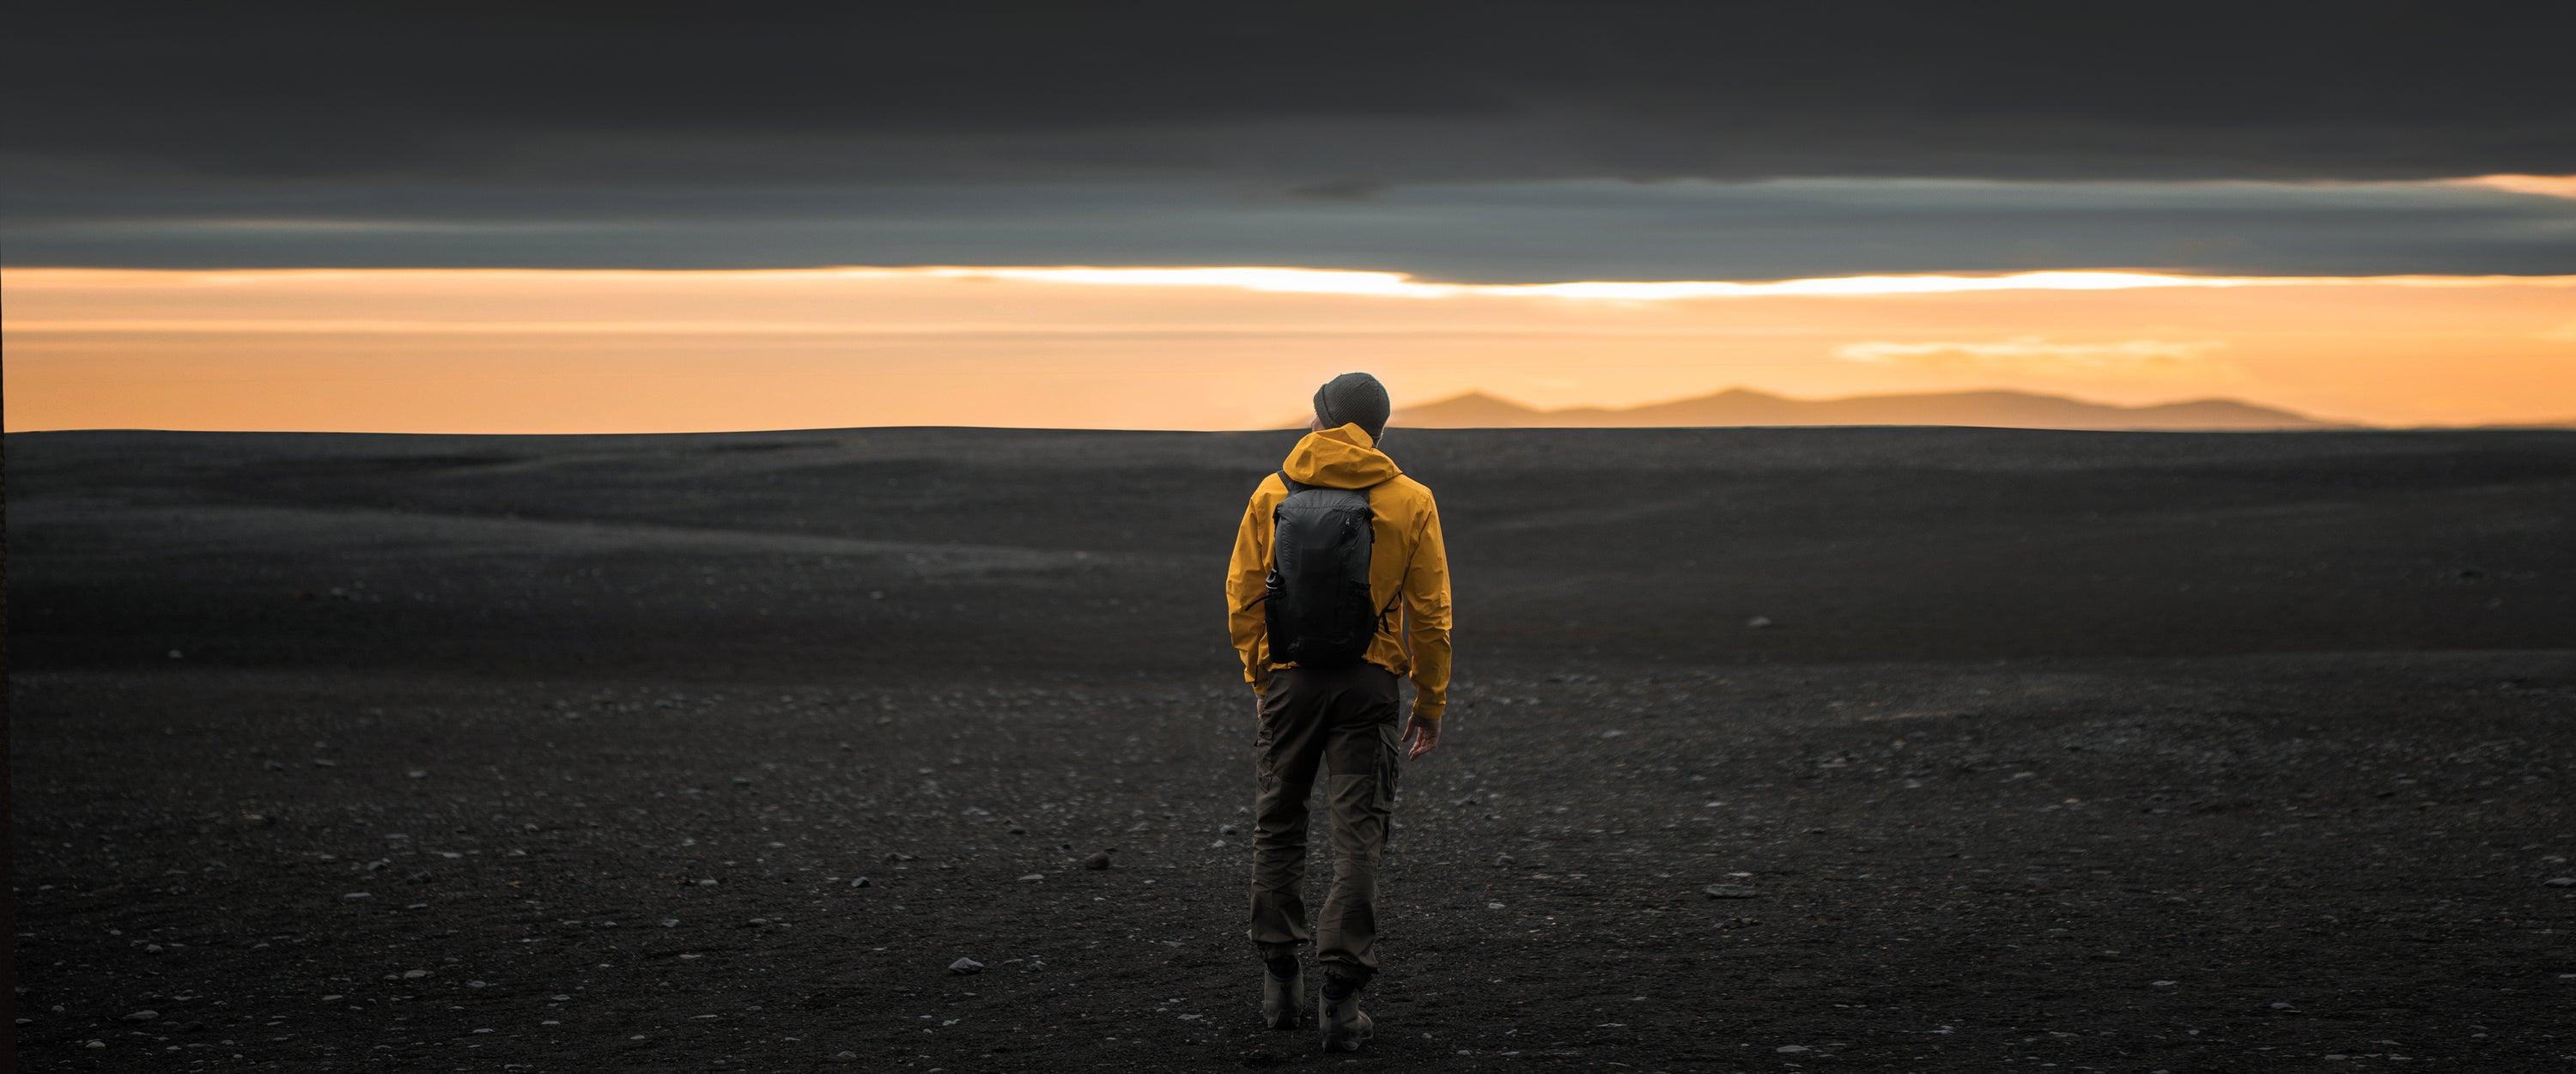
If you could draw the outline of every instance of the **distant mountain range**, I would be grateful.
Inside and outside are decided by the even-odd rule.
[[[1835,399],[1801,400],[1740,388],[1701,397],[1621,409],[1591,407],[1539,410],[1477,391],[1394,412],[1390,425],[1420,428],[1920,425],[2086,430],[2267,430],[2353,428],[2358,426],[2223,398],[2132,407],[2088,402],[2065,397],[2005,390],[1858,396]]]

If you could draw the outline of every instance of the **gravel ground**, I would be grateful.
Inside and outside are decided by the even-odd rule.
[[[1112,488],[1170,500],[1161,514],[1116,501],[1052,519],[1026,441],[992,433],[970,465],[928,470],[701,438],[581,438],[460,451],[453,438],[11,437],[11,876],[18,1057],[24,1069],[810,1070],[1628,1067],[1643,1070],[2561,1070],[2574,1060],[2576,667],[2568,635],[2576,438],[2170,437],[2153,467],[2121,442],[1959,435],[1991,463],[1945,462],[1909,500],[1879,439],[1790,431],[1768,464],[1731,448],[1723,493],[1674,499],[1745,516],[1718,546],[1630,516],[1553,519],[1520,498],[1579,497],[1619,474],[1414,434],[1449,508],[1469,619],[1449,740],[1406,772],[1385,884],[1388,971],[1365,996],[1380,1035],[1355,1061],[1258,1026],[1258,969],[1242,937],[1251,701],[1224,667],[1203,530],[1226,528],[1274,438],[1075,439]],[[2075,591],[2082,557],[2140,563],[2125,609]],[[1797,490],[1863,507],[1827,549],[1786,504]],[[1568,530],[1581,534],[1585,593],[1552,586]],[[1668,565],[1699,556],[1741,565],[1677,591]],[[2032,544],[1982,559],[2001,511]],[[1922,581],[1890,564],[1899,547],[1953,566]],[[2182,553],[2172,535],[2217,517],[2226,530]],[[1883,622],[1921,606],[1954,610],[1904,631]],[[2314,620],[2228,611],[2329,607]],[[1995,603],[1942,605],[1971,582]]]

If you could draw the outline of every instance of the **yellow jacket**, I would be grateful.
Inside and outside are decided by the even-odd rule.
[[[1410,675],[1417,688],[1415,714],[1431,722],[1443,716],[1451,662],[1451,594],[1443,540],[1434,497],[1428,488],[1404,475],[1390,458],[1376,450],[1369,434],[1355,423],[1306,435],[1292,450],[1281,469],[1301,484],[1348,489],[1367,488],[1372,516],[1371,595],[1377,607],[1391,607],[1402,594],[1401,614],[1382,617],[1364,659],[1397,675]],[[1288,492],[1276,473],[1264,479],[1254,492],[1239,527],[1226,584],[1231,636],[1255,692],[1265,691],[1271,670],[1264,609],[1257,603],[1266,593],[1265,578],[1273,563],[1274,511]]]

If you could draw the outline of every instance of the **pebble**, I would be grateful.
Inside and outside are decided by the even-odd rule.
[[[1758,893],[1755,889],[1743,885],[1731,884],[1711,884],[1702,889],[1707,896],[1718,899],[1737,899],[1757,897]]]
[[[677,927],[680,923],[680,919],[665,919],[660,922],[661,927],[670,928]]]
[[[1018,880],[1022,882],[1042,882],[1045,878],[1043,873],[1031,873],[1019,877]]]
[[[1110,855],[1105,851],[1093,853],[1084,860],[1083,864],[1086,869],[1095,870],[1105,870],[1110,868],[1111,862]]]
[[[361,892],[350,892],[343,895],[344,900],[364,900],[372,898],[372,894],[368,892],[359,891]]]
[[[851,1051],[843,1051],[833,1056],[833,1060],[837,1062],[847,1063],[856,1061],[858,1057],[856,1053]]]
[[[1505,904],[1500,902],[1494,902],[1490,901],[1485,904],[1487,909],[1492,910],[1500,910],[1505,908]]]
[[[967,957],[961,957],[950,964],[948,968],[951,974],[966,975],[979,973],[985,968],[983,964]]]
[[[863,876],[855,878],[850,881],[848,886],[852,888],[868,888],[873,886],[869,878]]]
[[[133,1022],[148,1022],[156,1019],[160,1016],[156,1010],[144,1009],[135,1011],[123,1016],[123,1020]]]
[[[1222,849],[1228,845],[1226,840],[1222,839],[1216,839],[1211,844],[1210,849]]]
[[[1517,859],[1507,853],[1503,853],[1496,856],[1494,864],[1497,866],[1508,866],[1516,864]]]
[[[425,978],[431,975],[430,971],[423,969],[413,969],[404,971],[401,975],[403,979],[410,980]]]
[[[1746,619],[1745,626],[1749,629],[1766,629],[1774,626],[1774,621],[1766,616],[1754,616]]]
[[[1784,1045],[1775,1049],[1775,1052],[1784,1054],[1795,1053],[1803,1053],[1813,1050],[1807,1046],[1791,1044],[1793,1045]]]
[[[2544,886],[2557,887],[2576,887],[2576,877],[2555,877],[2544,881]]]
[[[84,1047],[92,1049],[104,1049],[107,1045],[103,1040],[97,1039],[91,1039],[85,1042]]]

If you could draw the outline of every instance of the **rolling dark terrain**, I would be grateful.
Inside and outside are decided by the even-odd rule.
[[[876,429],[702,436],[544,437],[57,433],[8,436],[11,878],[19,1067],[52,1070],[1208,1069],[1349,1064],[1256,1022],[1257,968],[1241,935],[1251,706],[1224,641],[1218,581],[1243,498],[1295,435]],[[2576,1058],[2576,811],[2576,432],[2163,433],[1884,429],[1396,431],[1387,449],[1440,494],[1457,585],[1459,677],[1447,741],[1409,769],[1385,889],[1388,972],[1367,994],[1380,1034],[1358,1067],[1883,1070],[2563,1069]]]

